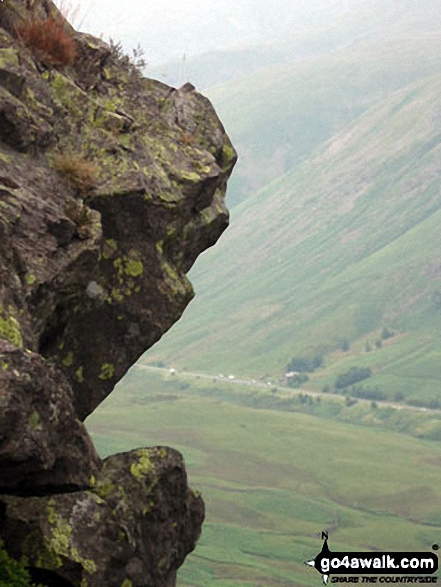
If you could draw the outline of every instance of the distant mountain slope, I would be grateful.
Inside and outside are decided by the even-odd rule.
[[[426,35],[418,37],[402,39],[345,49],[324,57],[300,60],[290,65],[271,67],[206,92],[220,115],[239,153],[239,161],[229,185],[228,196],[230,207],[253,194],[267,183],[288,171],[321,144],[367,109],[401,87],[432,74],[441,72],[441,35]]]
[[[318,0],[306,2],[302,0],[273,0],[270,6],[251,0],[240,4],[225,2],[215,6],[211,5],[207,16],[207,6],[203,4],[193,13],[185,18],[186,30],[192,29],[193,35],[187,33],[186,48],[178,53],[178,58],[149,68],[150,75],[172,85],[181,85],[189,80],[200,89],[205,89],[245,75],[271,65],[282,64],[304,57],[323,55],[345,47],[354,47],[362,43],[383,42],[397,37],[412,36],[441,31],[441,13],[439,0],[371,0],[367,3],[356,0]],[[180,33],[175,35],[173,29],[169,30],[166,45],[182,42],[182,16],[175,21]],[[205,47],[205,53],[194,55],[195,49]],[[162,31],[150,31],[149,37],[157,35]],[[198,35],[193,33],[202,27],[204,32]],[[211,23],[210,34],[205,34]],[[181,60],[184,52],[187,59]]]
[[[376,337],[383,325],[402,331],[393,342],[376,352],[363,354],[363,362],[386,371],[391,361],[396,363],[407,353],[419,361],[417,350],[430,343],[432,355],[425,356],[426,365],[417,378],[423,389],[424,372],[433,373],[439,363],[441,320],[441,192],[441,75],[407,86],[359,117],[354,124],[335,136],[312,157],[235,209],[231,226],[216,247],[205,254],[191,274],[198,293],[181,320],[146,356],[147,360],[161,359],[197,370],[257,375],[267,372],[281,374],[292,355],[319,350],[327,352],[337,349],[344,338],[356,346]],[[415,391],[402,376],[405,393],[411,394]],[[402,372],[398,369],[393,375],[396,389]],[[426,389],[441,389],[439,379]]]

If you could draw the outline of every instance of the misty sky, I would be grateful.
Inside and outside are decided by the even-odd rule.
[[[121,41],[126,49],[130,50],[139,44],[144,49],[148,63],[155,64],[171,59],[182,58],[184,52],[187,56],[202,53],[209,50],[235,47],[245,44],[264,42],[287,33],[287,23],[296,23],[307,28],[323,16],[323,0],[272,0],[270,4],[262,0],[224,0],[220,2],[213,0],[159,0],[148,2],[137,0],[81,0],[77,2],[64,0],[55,0],[56,5],[80,5],[80,10],[73,23],[75,27],[108,40],[109,37],[116,41]],[[336,6],[340,9],[355,0],[328,0],[327,5],[331,14]]]
[[[139,44],[144,51],[147,64],[154,66],[169,60],[182,60],[184,53],[187,58],[209,51],[235,48],[247,45],[299,41],[317,38],[345,43],[370,36],[380,38],[385,34],[401,34],[411,30],[413,35],[416,25],[422,30],[439,29],[441,0],[272,0],[268,1],[262,0],[221,0],[157,0],[144,2],[144,0],[55,0],[56,5],[79,6],[79,13],[73,20],[73,25],[78,29],[122,43],[128,53]]]
[[[135,48],[139,43],[144,50],[148,61],[156,63],[187,54],[196,54],[216,47],[224,41],[229,46],[240,43],[244,36],[248,39],[253,37],[253,26],[247,17],[249,6],[257,3],[252,0],[241,7],[231,4],[232,11],[228,15],[228,0],[220,8],[218,3],[207,0],[164,0],[145,2],[138,0],[81,0],[79,13],[74,19],[74,26],[92,34],[122,42],[126,49]],[[58,7],[63,0],[54,0]]]

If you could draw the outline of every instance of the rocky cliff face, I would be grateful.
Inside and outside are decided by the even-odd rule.
[[[48,585],[103,586],[173,586],[176,571],[198,538],[203,517],[203,501],[187,487],[184,464],[178,452],[165,448],[144,449],[100,460],[81,421],[99,405],[138,357],[178,320],[194,293],[185,275],[201,251],[214,244],[229,220],[224,201],[226,183],[237,157],[210,103],[189,85],[177,90],[141,76],[118,49],[86,35],[76,33],[63,21],[63,30],[72,46],[70,59],[61,66],[58,49],[29,40],[24,33],[29,23],[60,22],[58,13],[51,1],[6,0],[0,4],[0,402],[0,535],[8,551],[17,558],[24,557],[35,578]]]

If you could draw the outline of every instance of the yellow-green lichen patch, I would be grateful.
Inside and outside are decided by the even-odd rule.
[[[226,142],[225,142],[223,146],[222,151],[223,164],[226,165],[232,161],[235,157],[235,152],[232,146]]]
[[[198,160],[195,165],[200,175],[207,175],[210,173],[211,169],[212,168],[208,165],[204,165],[204,163],[203,162]]]
[[[140,261],[131,260],[127,260],[126,263],[125,269],[125,273],[129,276],[134,277],[138,277],[142,275],[144,270],[143,263]]]
[[[62,104],[66,105],[70,102],[69,97],[69,86],[70,84],[66,77],[54,71],[52,82],[52,87],[55,98]]]
[[[113,262],[113,266],[114,266],[117,272],[119,279],[120,283],[121,282],[124,274],[123,261],[120,257]]]
[[[55,563],[55,567],[60,567],[62,563],[61,557],[71,558],[78,563],[90,574],[96,572],[96,565],[93,560],[82,557],[77,548],[71,544],[72,540],[72,528],[69,522],[60,515],[56,510],[56,500],[50,499],[47,506],[47,510],[48,520],[51,526],[51,535],[47,543],[48,554]]]
[[[120,133],[118,140],[119,140],[119,144],[126,148],[129,147],[132,137],[133,136],[129,133],[122,133],[121,135]]]
[[[72,532],[72,528],[68,521],[61,517],[56,511],[56,503],[54,499],[48,501],[48,520],[52,527],[52,531],[47,545],[49,550],[54,554],[55,554],[59,563],[57,566],[61,566],[61,556],[68,556],[69,552],[70,539]]]
[[[162,205],[167,209],[171,209],[175,208],[177,203],[179,203],[182,199],[182,192],[176,187],[166,191],[162,191],[158,193],[159,198],[163,203]]]
[[[70,351],[69,351],[62,361],[62,364],[66,367],[71,367],[73,364],[74,360],[73,353]]]
[[[161,292],[168,295],[172,294],[175,296],[181,296],[185,297],[189,296],[193,296],[193,289],[191,284],[187,277],[184,274],[181,278],[176,270],[172,266],[165,262],[160,265],[165,272],[164,280],[158,286]]]
[[[121,587],[132,587],[132,585],[133,585],[131,580],[129,579],[125,579],[121,585]]]
[[[102,251],[102,255],[104,259],[108,259],[114,256],[114,255],[118,249],[118,245],[114,239],[106,239],[103,244]]]
[[[23,341],[21,332],[20,325],[16,318],[10,315],[6,317],[4,309],[0,305],[0,338],[5,339],[16,346],[22,348],[23,346]]]
[[[15,50],[11,48],[2,48],[0,51],[0,68],[5,69],[12,67],[18,67],[19,63],[18,56]]]
[[[108,380],[113,378],[115,373],[115,366],[109,363],[106,363],[101,366],[100,374],[98,375],[99,379],[104,380]]]
[[[97,569],[96,564],[92,559],[87,559],[82,557],[79,552],[77,548],[72,547],[70,553],[73,560],[78,563],[81,564],[85,571],[91,574],[95,573]]]
[[[217,217],[217,213],[213,210],[210,208],[206,208],[200,212],[200,218],[203,223],[203,224],[208,225],[215,221]]]
[[[28,273],[25,278],[26,284],[27,285],[32,285],[34,284],[36,279],[37,279],[34,274],[33,276],[32,273]]]
[[[119,282],[122,283],[125,277],[134,277],[132,278],[140,277],[144,271],[144,267],[142,261],[139,259],[140,255],[135,251],[130,251],[129,255],[118,258],[112,263],[117,271]]]
[[[115,239],[111,238],[109,238],[104,241],[103,245],[102,252],[104,259],[110,259],[115,254],[118,249],[118,244]]]
[[[1,362],[0,365],[0,370],[5,371],[9,368],[9,364],[6,362]]]
[[[12,157],[3,153],[0,152],[0,161],[5,162],[3,163],[8,163],[8,164],[12,162]]]
[[[54,71],[50,73],[52,78],[51,83],[55,99],[67,110],[72,117],[79,120],[83,120],[89,117],[89,113],[94,104],[90,98],[77,86],[73,82],[63,75]],[[85,113],[85,108],[87,109]]]
[[[113,492],[115,488],[114,484],[107,480],[102,480],[104,481],[98,481],[95,486],[93,490],[100,498],[104,500]]]
[[[37,529],[28,533],[21,544],[21,550],[22,554],[21,561],[25,566],[29,566],[29,561],[35,561],[35,566],[54,570],[60,567],[62,564],[61,557],[52,551],[47,549],[47,545],[42,540],[41,534]]]
[[[185,171],[181,171],[179,175],[180,178],[184,180],[192,183],[196,183],[200,181],[201,179],[200,175],[197,173],[193,171],[194,172]]]
[[[142,512],[143,515],[147,515],[150,511],[151,512],[154,507],[155,504],[153,500],[150,500],[148,504],[147,505],[143,507]]]
[[[114,288],[111,290],[110,297],[109,295],[106,300],[110,305],[114,302],[121,302],[124,300],[124,296],[119,288]]]
[[[168,263],[164,261],[161,265],[162,268],[166,273],[172,280],[179,281],[179,275],[175,269]]]
[[[75,375],[76,378],[79,383],[83,383],[84,382],[83,367],[81,366],[76,370]]]
[[[33,411],[31,415],[29,416],[27,424],[32,430],[36,430],[39,425],[40,421],[40,415],[38,411]]]
[[[132,464],[130,468],[131,473],[137,480],[142,480],[144,476],[154,471],[154,466],[150,458],[150,454],[148,450],[144,449],[141,449],[136,452],[136,454],[139,458],[138,462]]]

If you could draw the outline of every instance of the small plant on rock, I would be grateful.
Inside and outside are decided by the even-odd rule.
[[[71,220],[79,227],[83,227],[91,225],[95,222],[92,214],[92,210],[82,202],[74,201],[66,205],[65,209],[65,213],[67,217]]]
[[[77,193],[79,196],[83,196],[90,192],[95,188],[97,175],[97,167],[79,155],[71,154],[54,155],[52,162],[53,167],[67,182]]]
[[[28,572],[23,565],[11,558],[6,551],[0,548],[0,587],[35,587],[31,580]],[[44,587],[40,585],[39,587]]]
[[[129,75],[132,79],[140,79],[147,64],[147,63],[144,57],[144,51],[140,45],[136,48],[132,49],[132,54],[126,54],[120,42],[116,43],[110,37],[109,42],[109,46],[112,57],[119,65],[128,71]]]
[[[72,64],[76,55],[75,40],[72,33],[69,32],[65,23],[61,20],[50,17],[46,19],[36,19],[32,18],[24,22],[21,26],[17,27],[17,34],[22,41],[35,55],[48,65],[65,66]]]

